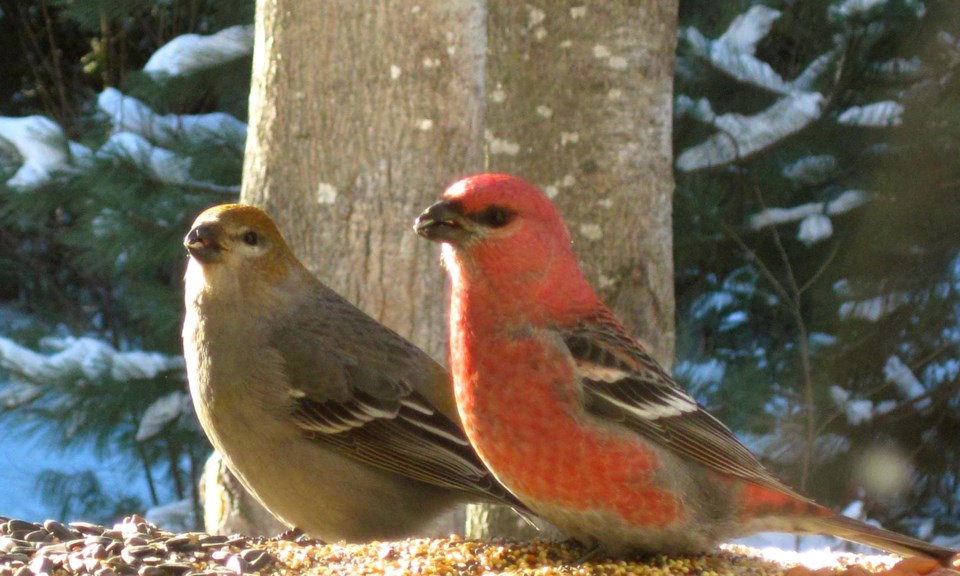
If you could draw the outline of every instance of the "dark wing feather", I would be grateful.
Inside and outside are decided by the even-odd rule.
[[[365,463],[433,485],[464,491],[485,499],[522,507],[516,499],[493,478],[468,442],[455,417],[438,409],[439,398],[429,398],[434,386],[451,387],[448,373],[420,349],[371,318],[325,287],[318,287],[313,300],[304,304],[310,311],[299,310],[288,317],[273,337],[294,391],[289,406],[292,417],[305,434],[313,440],[336,448]]]
[[[597,416],[618,422],[685,457],[719,472],[743,478],[761,485],[807,500],[773,477],[725,425],[710,414],[673,380],[635,339],[631,338],[609,311],[604,309],[583,323],[564,333],[564,340],[573,357],[583,386],[587,411]]]

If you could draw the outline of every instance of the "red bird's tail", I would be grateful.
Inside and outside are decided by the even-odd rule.
[[[927,543],[918,539],[873,526],[860,521],[837,514],[831,510],[797,494],[780,491],[767,486],[747,485],[745,495],[745,507],[742,512],[743,520],[756,519],[773,531],[786,529],[792,532],[829,535],[906,556],[921,556],[933,558],[946,567],[951,567],[951,561],[958,555],[957,551]],[[769,518],[769,525],[764,519]]]
[[[958,555],[957,551],[928,543],[915,538],[873,526],[857,520],[843,516],[835,514],[829,517],[810,518],[806,527],[811,532],[830,534],[843,539],[889,551],[906,556],[923,556],[933,558],[946,567],[952,567],[951,561]]]

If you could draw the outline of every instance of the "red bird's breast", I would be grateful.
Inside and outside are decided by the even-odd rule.
[[[550,520],[551,515],[544,507],[571,513],[610,513],[630,524],[667,526],[681,517],[681,507],[677,496],[656,483],[657,454],[636,441],[634,434],[604,428],[584,411],[572,361],[566,351],[555,348],[533,333],[512,337],[507,333],[486,329],[482,321],[476,322],[455,314],[452,318],[451,357],[457,403],[467,435],[482,458],[498,479],[522,500]]]

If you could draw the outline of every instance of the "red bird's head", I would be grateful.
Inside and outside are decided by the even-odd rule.
[[[503,294],[511,294],[511,300],[522,306],[543,306],[542,295],[549,293],[566,297],[588,293],[592,296],[592,290],[583,291],[585,282],[573,252],[569,234],[558,211],[542,191],[522,179],[502,174],[481,174],[468,177],[453,184],[443,193],[442,200],[432,205],[419,216],[414,227],[419,236],[444,244],[443,259],[452,276],[455,290],[460,282],[476,287],[478,281]],[[568,303],[575,304],[580,298],[568,299]]]

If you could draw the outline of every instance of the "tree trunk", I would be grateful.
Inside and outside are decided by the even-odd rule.
[[[503,0],[490,2],[485,131],[491,170],[523,176],[548,191],[565,217],[586,275],[629,328],[650,345],[654,356],[666,366],[672,365],[674,344],[674,316],[671,205],[673,185],[671,140],[673,63],[676,40],[677,1],[584,3],[575,7],[547,0],[520,3]]]
[[[220,455],[216,452],[206,461],[200,482],[201,488],[201,497],[204,503],[204,527],[208,533],[228,535],[239,534],[262,536],[275,536],[285,531],[286,527],[253,498],[225,465]]]
[[[242,200],[266,208],[278,221],[297,255],[327,284],[385,324],[408,337],[437,358],[445,358],[444,280],[434,246],[419,239],[411,230],[413,220],[455,176],[479,169],[482,158],[484,25],[482,6],[474,1],[380,2],[285,0],[259,0],[249,131],[243,182]]]
[[[275,217],[297,255],[328,285],[441,360],[446,358],[446,302],[436,246],[418,239],[409,229],[414,217],[454,180],[467,174],[493,170],[512,173],[536,183],[553,195],[569,224],[588,277],[632,329],[650,344],[655,355],[669,366],[674,343],[671,223],[671,92],[677,1],[599,3],[568,7],[545,1],[520,3],[476,0],[360,3],[349,1],[259,0],[248,142],[242,200],[264,207]],[[515,534],[516,516],[483,511],[476,517],[486,528],[475,535]],[[488,517],[504,518],[491,529]]]
[[[673,183],[671,146],[673,61],[676,41],[677,1],[596,3],[573,6],[547,0],[519,3],[506,0],[489,1],[485,131],[489,170],[519,175],[541,187],[553,198],[568,224],[584,273],[630,330],[647,343],[653,355],[667,367],[672,365],[675,341],[671,212]],[[487,512],[488,505],[468,506],[469,535],[476,538],[501,533],[530,535],[528,527],[518,525],[512,516]]]

